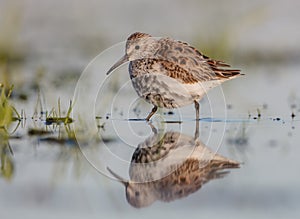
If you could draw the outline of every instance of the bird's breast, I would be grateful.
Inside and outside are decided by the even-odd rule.
[[[138,95],[144,99],[148,102],[154,105],[159,107],[170,108],[175,108],[190,104],[194,101],[194,98],[186,87],[175,79],[169,77],[158,73],[153,73],[151,74],[145,74],[137,76],[132,78],[132,84]]]

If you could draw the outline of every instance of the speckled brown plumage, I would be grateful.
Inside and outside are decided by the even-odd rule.
[[[163,74],[167,76],[175,79],[179,81],[180,83],[189,84],[198,83],[197,79],[193,77],[193,75],[178,65],[177,65],[172,62],[166,60],[152,59],[144,58],[146,59],[141,59],[134,61],[130,63],[129,71],[131,72],[131,78],[134,78],[140,76],[144,74],[149,74],[154,73]],[[160,67],[159,68],[155,68],[155,64],[160,65]]]

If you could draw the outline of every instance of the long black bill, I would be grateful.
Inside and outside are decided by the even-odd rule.
[[[128,57],[126,54],[119,60],[110,68],[106,74],[107,76],[109,74],[115,69],[124,63],[128,61]]]
[[[107,168],[107,169],[110,173],[111,174],[118,180],[126,187],[128,186],[129,182],[129,181],[123,178],[114,172],[108,167]]]

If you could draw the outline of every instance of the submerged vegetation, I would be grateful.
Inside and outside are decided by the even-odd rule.
[[[9,128],[12,122],[18,120],[19,122],[21,118],[19,114],[9,101],[10,96],[11,96],[13,86],[6,90],[4,85],[0,84],[1,93],[0,100],[0,163],[1,161],[0,168],[0,175],[4,178],[8,180],[10,180],[12,177],[14,170],[14,165],[12,159],[13,151],[9,143],[9,139],[10,135],[9,132]]]
[[[65,124],[65,125],[73,122],[74,120],[70,117],[72,110],[73,106],[72,105],[72,101],[70,101],[70,103],[66,116],[62,116],[61,113],[61,106],[60,99],[58,99],[58,109],[52,108],[51,112],[50,110],[49,116],[46,116],[46,123],[47,125],[56,124],[61,124],[61,123]]]
[[[13,152],[9,143],[9,136],[5,130],[1,128],[0,131],[0,176],[7,180],[9,180],[12,178],[14,171],[14,165],[12,157],[13,156]]]

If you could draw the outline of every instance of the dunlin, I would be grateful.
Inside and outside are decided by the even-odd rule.
[[[169,38],[155,38],[148,34],[136,32],[128,37],[126,44],[125,55],[108,70],[107,75],[116,68],[129,60],[129,72],[132,83],[138,95],[154,106],[152,110],[146,118],[147,121],[157,111],[158,107],[167,108],[177,108],[194,103],[196,111],[196,119],[199,119],[199,101],[206,93],[210,89],[217,86],[225,81],[232,79],[240,75],[240,70],[230,69],[230,65],[226,64],[225,62],[212,59],[204,55],[189,44]]]

